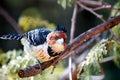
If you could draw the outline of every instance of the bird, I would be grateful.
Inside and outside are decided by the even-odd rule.
[[[66,42],[67,36],[65,27],[59,26],[60,25],[56,26],[55,30],[52,30],[44,28],[39,28],[31,30],[22,34],[9,34],[0,36],[0,39],[11,40],[18,40],[22,42],[20,43],[24,46],[23,47],[25,53],[30,55],[37,59],[38,60],[47,61],[52,59],[55,58],[55,57],[60,55],[66,48]]]

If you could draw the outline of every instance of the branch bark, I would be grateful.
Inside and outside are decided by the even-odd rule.
[[[71,41],[67,46],[66,50],[60,55],[54,59],[49,61],[43,62],[41,66],[42,66],[41,70],[38,69],[41,69],[37,67],[37,69],[38,70],[33,70],[36,69],[36,65],[37,66],[40,64],[33,65],[30,70],[27,70],[27,68],[19,71],[18,74],[21,78],[33,76],[38,74],[42,72],[41,71],[51,66],[51,65],[55,65],[58,61],[62,60],[63,58],[69,54],[70,54],[70,52],[77,48],[79,46],[87,40],[95,36],[96,35],[101,33],[107,30],[108,30],[116,25],[120,23],[120,15],[115,17],[113,18],[112,18],[105,22],[93,28],[92,28],[85,32],[80,35]],[[28,73],[30,74],[27,74]],[[33,74],[35,75],[32,75]]]

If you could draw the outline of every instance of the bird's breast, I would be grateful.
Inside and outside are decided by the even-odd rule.
[[[52,59],[52,57],[48,54],[48,50],[46,49],[48,49],[48,45],[49,44],[45,43],[41,45],[35,46],[34,45],[30,45],[28,41],[26,40],[24,40],[24,45],[23,43],[25,53],[26,53],[40,60],[45,61]]]
[[[36,55],[37,58],[41,60],[46,61],[52,59],[52,57],[51,57],[47,54],[46,53],[44,50],[39,50]]]

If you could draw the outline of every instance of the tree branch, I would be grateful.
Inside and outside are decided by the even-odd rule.
[[[71,29],[70,38],[70,42],[73,40],[74,36],[75,28],[76,20],[78,9],[77,4],[75,4],[75,5],[72,17],[71,22]]]
[[[90,12],[96,16],[98,18],[104,22],[105,22],[105,21],[102,15],[100,15],[95,12],[94,11],[94,10],[90,9],[92,8],[89,8],[81,3],[82,2],[77,1],[77,4],[82,8]]]
[[[78,8],[76,3],[74,6],[74,8],[73,15],[71,21],[71,26],[70,37],[70,41],[68,42],[71,42],[73,40],[74,36],[75,29],[76,19]],[[69,67],[69,80],[75,80],[73,78],[72,71],[73,73],[72,68],[72,56],[69,56],[69,61],[68,59]],[[77,79],[77,76],[76,77]]]
[[[78,1],[84,5],[91,7],[99,7],[103,5],[102,1],[98,1],[86,0],[80,0]]]
[[[40,68],[36,67],[38,68],[35,67],[39,65],[40,64],[33,65],[30,70],[27,70],[27,68],[19,71],[18,74],[21,78],[33,76],[38,74],[42,72],[41,71],[51,66],[51,65],[55,65],[58,61],[62,60],[63,58],[69,54],[70,54],[70,52],[77,48],[79,46],[87,40],[95,36],[96,35],[101,33],[107,30],[108,30],[113,27],[119,23],[120,23],[120,15],[118,16],[117,16],[113,18],[112,18],[105,22],[93,28],[92,28],[85,32],[80,35],[71,41],[67,46],[66,50],[60,55],[54,59],[53,59],[49,61],[43,62],[41,66],[42,66],[42,68],[43,69],[39,70]],[[36,69],[38,70],[33,70],[33,68]],[[31,71],[32,70],[34,71]],[[27,74],[28,73],[30,74]],[[35,75],[32,75],[33,74]]]
[[[17,23],[5,10],[0,6],[0,15],[2,15],[12,26],[17,32],[17,33],[22,34],[23,32]]]

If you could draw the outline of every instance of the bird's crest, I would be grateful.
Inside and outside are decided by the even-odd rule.
[[[64,28],[66,27],[64,27],[57,25],[55,30],[58,31],[62,31],[66,33],[68,31]]]

